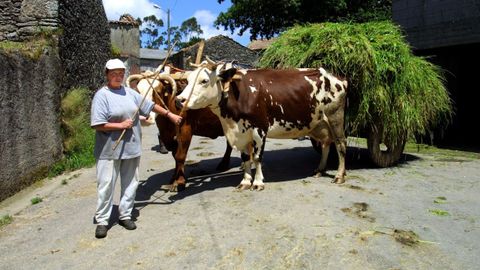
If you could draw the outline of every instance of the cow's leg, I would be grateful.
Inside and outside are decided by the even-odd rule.
[[[334,116],[330,118],[330,122],[331,130],[333,134],[333,137],[335,144],[338,156],[339,162],[337,173],[332,183],[340,184],[345,182],[345,178],[346,172],[345,168],[346,146],[346,139],[344,129],[344,117],[343,110],[338,112]]]
[[[243,190],[245,189],[249,189],[251,186],[252,177],[251,174],[251,164],[250,155],[251,154],[242,152],[241,155],[241,156],[243,163],[244,176],[241,182],[237,187],[237,189]]]
[[[174,156],[176,165],[175,166],[175,171],[172,185],[170,191],[184,191],[186,183],[185,170],[185,162],[187,155],[188,149],[193,135],[192,133],[191,126],[185,123],[180,127],[180,130],[177,135],[177,148]]]
[[[321,154],[322,154],[320,163],[318,167],[315,171],[315,173],[314,177],[320,177],[324,172],[325,174],[327,162],[330,149],[330,142],[319,142],[321,145]]]
[[[262,163],[264,148],[265,147],[266,135],[263,131],[259,129],[255,129],[253,137],[253,161],[255,165],[256,169],[256,172],[252,187],[252,190],[256,190],[255,189],[260,191],[264,189],[264,181],[263,183],[264,178],[262,168]]]
[[[332,182],[335,183],[340,184],[345,182],[345,178],[344,178],[346,174],[345,164],[346,150],[346,138],[344,137],[342,138],[338,138],[335,142],[337,152],[339,159],[339,165],[337,170],[337,174]]]
[[[227,140],[226,143],[226,150],[223,157],[221,161],[218,165],[216,169],[220,171],[224,171],[228,169],[229,167],[232,148],[229,144]]]

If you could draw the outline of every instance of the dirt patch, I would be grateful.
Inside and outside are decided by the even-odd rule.
[[[363,202],[355,202],[352,207],[348,208],[343,208],[340,210],[349,216],[358,217],[362,219],[364,219],[370,222],[375,222],[375,218],[368,215],[367,211],[368,211],[369,206],[367,203]]]
[[[198,153],[197,156],[206,157],[212,156],[215,155],[214,153],[210,152],[200,152],[202,153]]]
[[[410,246],[414,246],[414,245],[419,243],[419,238],[417,234],[415,232],[411,231],[407,231],[403,230],[395,229],[392,235],[396,241],[402,244]]]
[[[343,185],[346,187],[350,189],[356,190],[360,190],[363,191],[364,189],[364,188],[359,186],[348,184],[347,185]]]
[[[391,228],[386,228],[392,231],[374,230],[370,231],[366,231],[359,233],[361,240],[365,241],[366,240],[368,236],[381,235],[387,235],[391,236],[394,240],[404,245],[412,247],[422,242],[425,243],[434,243],[432,242],[431,242],[420,240],[419,236],[414,232],[410,230],[406,230]]]

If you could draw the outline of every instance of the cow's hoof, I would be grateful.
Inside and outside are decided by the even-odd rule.
[[[175,183],[171,185],[170,192],[180,192],[185,190],[185,184],[179,184]]]
[[[252,185],[251,190],[261,191],[264,190],[264,185]]]
[[[325,171],[323,171],[315,170],[313,176],[314,178],[318,178],[322,176],[323,175],[325,175]]]
[[[341,184],[345,183],[345,181],[344,177],[341,177],[337,176],[330,182],[337,184]]]
[[[252,184],[240,184],[235,188],[240,191],[250,189],[251,185]]]

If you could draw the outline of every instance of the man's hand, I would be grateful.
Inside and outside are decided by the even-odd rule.
[[[122,122],[121,121],[122,129],[128,129],[132,127],[133,125],[133,120],[129,118],[130,119],[127,119]]]
[[[168,111],[166,115],[166,116],[170,121],[176,125],[180,125],[183,119],[181,116],[174,114],[169,111]]]

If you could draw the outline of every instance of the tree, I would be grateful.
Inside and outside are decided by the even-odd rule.
[[[190,46],[196,43],[202,39],[198,36],[204,33],[197,21],[195,17],[193,17],[188,19],[183,22],[180,27],[175,26],[170,28],[172,39],[172,44],[176,41],[175,49],[181,49]],[[168,32],[161,33],[165,35]]]
[[[258,37],[270,38],[279,33],[294,25],[308,23],[350,21],[361,22],[390,19],[391,17],[391,6],[392,0],[265,0],[261,1],[249,0],[232,0],[232,6],[225,12],[221,12],[214,24],[218,27],[223,26],[225,30],[229,30],[233,33],[237,28],[241,36],[248,29],[250,33],[250,39],[255,39]],[[225,0],[217,0],[220,4]]]
[[[201,40],[198,36],[204,33],[194,16],[182,22],[181,26],[170,26],[171,45],[176,42],[175,48],[180,49],[192,45]],[[158,49],[163,45],[167,45],[168,29],[164,29],[164,31],[160,32],[160,28],[164,26],[162,19],[157,19],[154,15],[143,17],[143,21],[138,18],[139,25],[146,25],[140,32],[143,38],[145,35],[148,39],[144,41],[141,47]]]
[[[148,38],[144,47],[143,45],[142,47],[153,49],[152,48],[158,49],[161,45],[163,45],[165,40],[163,36],[159,36],[159,27],[163,27],[164,23],[161,19],[157,19],[155,15],[151,15],[146,17],[145,18],[144,16],[142,25],[146,24],[146,26],[140,31],[141,35],[141,36],[146,35]]]
[[[179,29],[182,34],[186,39],[186,40],[190,40],[193,36],[193,34],[197,34],[197,38],[200,34],[203,34],[203,30],[201,29],[200,24],[199,26],[195,17],[192,17],[182,22],[180,29]]]

